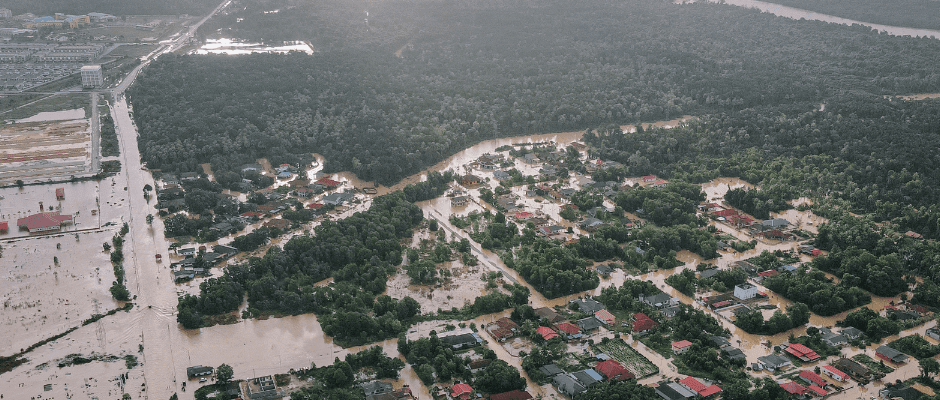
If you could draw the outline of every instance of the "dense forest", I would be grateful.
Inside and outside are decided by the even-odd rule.
[[[901,231],[910,229],[930,238],[940,238],[940,169],[940,100],[907,101],[860,95],[845,95],[831,98],[822,112],[818,105],[760,107],[698,118],[676,129],[650,129],[622,135],[619,130],[601,129],[589,131],[585,136],[595,156],[624,163],[633,177],[654,173],[666,178],[680,178],[698,184],[724,175],[738,177],[761,187],[761,191],[789,201],[799,195],[814,195],[842,201],[853,212],[872,215],[876,222],[889,220],[898,224]]]
[[[211,161],[217,171],[229,172],[262,156],[276,164],[305,162],[312,151],[326,156],[326,172],[350,170],[363,179],[389,185],[485,138],[580,129],[611,123],[618,124],[801,102],[814,103],[847,89],[889,94],[940,90],[940,42],[878,34],[863,27],[790,20],[735,7],[706,3],[679,5],[664,1],[510,2],[441,2],[405,1],[385,3],[327,2],[306,5],[287,1],[265,2],[246,0],[243,10],[225,15],[216,21],[243,38],[308,39],[319,49],[317,54],[258,54],[243,56],[165,55],[145,70],[128,94],[134,104],[144,162],[150,167],[173,171],[196,171],[199,162]],[[291,11],[263,14],[266,7],[283,6]],[[369,10],[369,23],[363,23],[363,9]],[[688,143],[678,143],[675,150],[681,152]]]
[[[940,30],[940,7],[935,0],[791,0],[764,0],[768,2],[859,21],[892,26],[907,27]]]

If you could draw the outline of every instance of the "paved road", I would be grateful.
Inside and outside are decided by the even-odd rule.
[[[114,178],[123,180],[128,192],[128,212],[124,218],[131,228],[130,234],[125,237],[126,265],[128,272],[127,286],[136,296],[135,302],[141,314],[140,321],[141,336],[144,348],[143,366],[146,385],[145,397],[157,400],[165,400],[178,391],[182,399],[189,396],[178,387],[184,377],[178,377],[172,350],[174,338],[179,341],[178,334],[172,332],[177,329],[173,315],[176,301],[175,287],[162,266],[153,262],[154,256],[164,246],[163,235],[144,222],[147,215],[154,212],[152,204],[144,199],[142,194],[144,185],[153,183],[153,177],[147,172],[142,170],[140,154],[137,141],[138,133],[123,93],[133,82],[141,70],[157,57],[182,46],[203,23],[228,4],[230,0],[225,0],[211,13],[188,29],[187,34],[182,34],[150,55],[127,75],[116,87],[101,92],[112,94],[113,98],[109,105],[121,148],[122,173]]]
[[[507,271],[498,263],[493,261],[490,256],[483,252],[479,245],[463,231],[452,226],[447,218],[443,218],[443,216],[438,210],[431,208],[433,209],[427,210],[428,214],[439,222],[439,225],[451,234],[452,239],[456,237],[469,239],[471,246],[471,250],[477,254],[479,258],[490,266],[495,270],[501,272],[504,277],[508,279],[514,284],[520,283]]]

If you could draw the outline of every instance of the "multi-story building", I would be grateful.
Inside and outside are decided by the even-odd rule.
[[[88,65],[81,68],[81,72],[82,86],[86,88],[99,87],[103,85],[103,78],[102,69],[100,65]]]

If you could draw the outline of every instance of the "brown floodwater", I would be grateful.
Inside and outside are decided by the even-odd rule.
[[[177,392],[181,399],[191,399],[198,382],[189,380],[187,392],[182,391],[186,366],[230,364],[237,379],[277,373],[314,364],[321,366],[362,348],[343,349],[324,334],[314,314],[257,320],[239,320],[236,324],[182,331],[174,316],[178,294],[198,292],[198,280],[180,286],[173,283],[168,264],[178,257],[169,253],[160,218],[150,226],[142,222],[155,203],[143,200],[142,186],[154,182],[149,173],[140,169],[134,131],[123,100],[112,105],[126,165],[120,174],[87,191],[101,198],[100,223],[115,222],[106,229],[81,234],[78,243],[71,234],[62,237],[61,251],[77,257],[60,258],[60,267],[50,269],[51,258],[45,249],[60,239],[43,238],[4,243],[4,260],[13,259],[14,266],[0,265],[0,278],[14,285],[4,285],[3,298],[9,303],[1,318],[3,332],[12,339],[0,354],[28,345],[38,337],[48,337],[91,315],[96,301],[103,311],[117,305],[106,290],[114,276],[100,245],[114,233],[123,220],[131,223],[125,250],[128,287],[137,297],[135,310],[109,317],[29,353],[30,362],[1,377],[2,393],[13,399],[39,395],[44,383],[53,383],[53,391],[42,394],[46,398],[79,394],[113,399],[120,390],[115,382],[106,380],[126,370],[123,362],[98,362],[60,369],[54,367],[36,368],[73,353],[139,354],[142,365],[132,369],[127,387],[134,398],[164,399]],[[441,289],[412,285],[402,272],[391,278],[387,293],[397,298],[411,295],[420,302],[425,312],[441,307],[461,306],[486,291],[480,276],[486,271],[502,271],[505,280],[526,285],[532,293],[530,300],[534,307],[562,305],[584,293],[548,300],[501,262],[499,256],[473,243],[473,252],[480,264],[470,269],[455,261],[444,266],[460,273]],[[646,279],[686,303],[702,309],[693,299],[679,293],[663,282],[668,275],[704,262],[726,268],[734,261],[752,257],[764,250],[791,249],[795,242],[759,242],[756,249],[741,253],[723,252],[718,259],[706,260],[685,250],[677,255],[684,264],[674,270],[656,271],[633,278],[617,270],[590,294],[599,294],[602,288],[622,284],[625,279]],[[491,140],[460,152],[431,168],[438,171],[448,169],[466,174],[464,167],[484,153],[494,153],[497,147],[508,144],[553,141],[560,148],[580,139],[582,132],[563,133]],[[493,207],[475,202],[454,208],[447,197],[419,203],[426,216],[438,218],[450,241],[468,236],[448,223],[448,215],[464,215]],[[718,320],[736,335],[734,340],[752,362],[769,351],[762,343],[780,344],[790,332],[768,337],[749,335],[737,329],[730,321],[718,316]],[[512,190],[528,210],[538,210],[560,225],[572,226],[558,217],[559,203],[546,199],[526,197],[524,190]],[[323,159],[319,156],[306,172],[308,178],[328,177],[343,183],[341,190],[374,186],[348,173],[322,174]],[[719,199],[729,188],[754,186],[735,178],[721,178],[702,185],[711,200]],[[652,382],[662,377],[679,377],[672,365],[663,357],[635,342],[636,349],[660,367],[661,375],[643,380]],[[418,379],[409,365],[394,386],[409,385],[419,398],[431,398],[428,390]],[[459,325],[458,321],[430,321],[414,326],[409,337],[426,336],[431,329],[443,330],[445,324]],[[520,368],[521,360],[484,333],[484,337],[500,359]],[[329,217],[339,219],[369,207],[371,196],[358,194],[359,203]],[[552,385],[538,386],[529,380],[531,394],[559,398]],[[417,174],[392,187],[376,187],[380,195],[425,178],[425,173]],[[507,314],[509,310],[468,320],[479,327]],[[389,356],[398,357],[396,339],[378,343]],[[749,236],[721,223],[717,228],[742,240],[750,240]],[[904,366],[888,377],[917,375],[917,367]],[[827,318],[813,316],[812,324],[831,325],[845,314]],[[528,174],[536,172],[539,166],[516,162],[516,168]],[[576,189],[588,181],[574,174],[567,184]],[[788,217],[824,222],[808,213],[784,215]],[[893,298],[877,298],[869,307],[878,310]],[[789,302],[773,294],[769,302],[784,308]],[[412,240],[413,246],[430,235],[420,232]],[[681,122],[673,119],[656,125],[673,126]],[[164,262],[155,263],[154,254],[163,254]],[[923,333],[925,326],[901,334]],[[303,227],[310,230],[320,222],[316,221]],[[274,242],[283,243],[298,231]],[[258,160],[272,173],[267,160]],[[229,243],[233,237],[225,237],[218,243]],[[492,176],[480,171],[472,171],[479,176]],[[482,185],[496,187],[492,179]],[[212,275],[221,274],[221,268],[215,268]],[[790,331],[801,335],[803,327]],[[467,189],[477,195],[479,187]],[[256,229],[259,221],[246,230]],[[145,352],[137,353],[142,343]]]

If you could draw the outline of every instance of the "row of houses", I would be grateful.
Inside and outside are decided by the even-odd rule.
[[[598,357],[605,359],[596,363],[594,367],[574,372],[565,372],[560,368],[554,364],[545,365],[539,368],[539,371],[547,377],[551,379],[554,385],[560,393],[573,397],[578,394],[583,393],[593,386],[604,381],[616,382],[635,379],[635,374],[627,369],[616,360],[610,358],[599,354]]]

